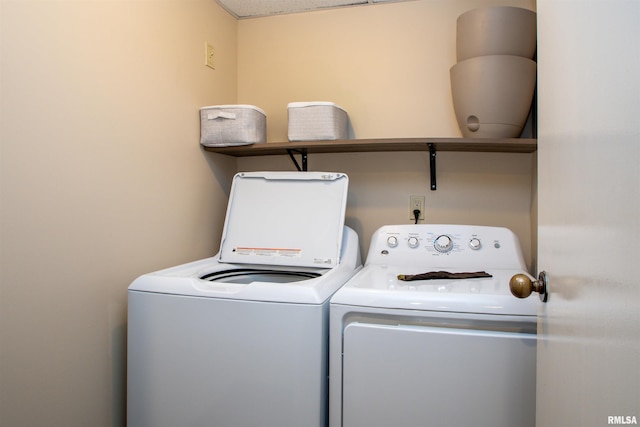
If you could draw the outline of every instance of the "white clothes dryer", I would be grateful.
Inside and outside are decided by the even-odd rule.
[[[506,228],[474,226],[421,224],[385,226],[374,232],[365,266],[331,298],[330,311],[330,427],[455,427],[466,426],[499,427],[534,427],[535,422],[537,298],[517,299],[510,294],[509,281],[514,274],[527,274],[517,237]]]
[[[134,281],[128,289],[128,427],[218,426],[223,427],[281,427],[326,426],[328,414],[328,331],[329,299],[361,266],[357,233],[344,225],[348,177],[343,173],[297,172],[238,173],[233,180],[219,254],[214,257],[143,275]]]

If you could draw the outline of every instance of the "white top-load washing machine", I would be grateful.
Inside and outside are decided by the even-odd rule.
[[[128,292],[128,427],[220,426],[300,427],[326,425],[328,409],[328,320],[330,296],[361,268],[357,234],[344,225],[348,178],[344,173],[294,172],[237,173],[233,181],[219,254],[213,257],[141,276],[130,285]]]
[[[476,226],[420,224],[413,225],[383,226],[373,236],[365,266],[332,297],[330,320],[330,427],[462,427],[534,427],[535,421],[537,298],[517,299],[510,294],[509,281],[514,274],[527,274],[517,237],[506,228]]]

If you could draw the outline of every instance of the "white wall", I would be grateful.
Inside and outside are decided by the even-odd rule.
[[[535,0],[420,0],[414,1],[354,7],[239,21],[238,80],[238,102],[260,106],[267,112],[268,141],[287,141],[287,103],[294,101],[333,101],[348,110],[356,138],[431,137],[461,137],[452,105],[449,70],[456,62],[456,19],[462,13],[473,8],[499,4],[535,9]],[[536,154],[437,153],[438,190],[429,190],[429,163],[428,152],[414,153],[365,153],[309,155],[310,170],[334,170],[348,173],[351,182],[346,223],[359,232],[365,256],[372,233],[382,224],[409,223],[409,194],[426,195],[426,222],[492,225],[509,227],[519,236],[529,267],[533,268],[532,203],[532,169]],[[238,165],[241,170],[295,169],[287,156],[260,158],[239,158]]]
[[[480,4],[515,4],[532,7],[534,0],[428,0],[359,7],[236,22],[212,0],[97,1],[81,0],[22,1],[4,0],[0,3],[1,34],[0,257],[0,411],[3,425],[56,427],[124,425],[125,395],[126,288],[138,274],[210,255],[217,249],[231,177],[236,170],[293,169],[287,158],[231,158],[204,152],[198,147],[199,127],[197,111],[200,106],[238,102],[259,105],[267,111],[270,141],[286,139],[286,102],[304,100],[333,100],[349,109],[357,137],[458,136],[449,95],[448,69],[454,63],[455,16]],[[351,179],[347,222],[360,233],[365,254],[370,235],[380,224],[408,222],[408,194],[427,195],[427,221],[505,225],[517,232],[530,260],[532,155],[461,153],[438,153],[438,191],[429,192],[427,153],[312,155],[309,168],[346,171]],[[216,45],[216,71],[203,66],[205,40]]]
[[[138,274],[214,254],[219,239],[231,176],[236,168],[235,160],[200,151],[198,107],[236,101],[236,22],[212,0],[102,1],[42,1],[1,1],[1,91],[0,214],[0,424],[4,426],[46,426],[54,427],[123,425],[125,412],[126,288]],[[203,66],[205,41],[214,42],[219,57],[216,71]]]

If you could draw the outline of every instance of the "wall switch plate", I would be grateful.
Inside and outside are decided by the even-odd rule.
[[[420,214],[419,219],[424,221],[425,207],[425,196],[413,195],[409,195],[409,220],[415,220],[415,217],[413,211],[416,209],[420,210]]]
[[[209,43],[205,43],[205,65],[213,69],[215,69],[215,51],[214,46]]]

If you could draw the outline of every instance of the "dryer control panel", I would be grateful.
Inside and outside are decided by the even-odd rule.
[[[501,227],[462,225],[428,224],[385,225],[375,232],[372,238],[366,264],[411,265],[422,265],[426,267],[469,268],[476,267],[484,269],[524,269],[525,265],[517,236],[511,230]]]

